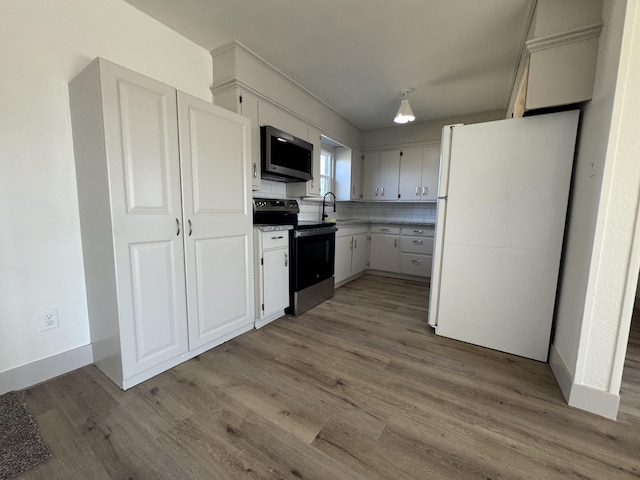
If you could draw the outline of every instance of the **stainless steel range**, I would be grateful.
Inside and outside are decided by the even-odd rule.
[[[337,228],[334,223],[322,222],[310,222],[298,221],[299,208],[297,200],[256,198],[253,202],[254,206],[254,225],[292,225],[294,229],[289,232],[289,251],[291,260],[289,289],[290,293],[290,305],[286,312],[297,316],[333,296],[334,288],[335,234]]]

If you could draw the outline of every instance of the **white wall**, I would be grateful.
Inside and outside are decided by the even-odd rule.
[[[457,123],[470,124],[496,120],[500,120],[505,118],[505,111],[502,110],[472,114],[427,122],[421,122],[396,126],[380,129],[366,131],[362,133],[362,150],[401,145],[405,145],[434,142],[440,142],[443,126]]]
[[[600,41],[594,98],[585,111],[577,161],[564,267],[551,363],[569,404],[611,417],[617,414],[619,389],[640,260],[640,246],[638,237],[638,186],[640,182],[640,146],[637,133],[637,120],[640,116],[640,42],[640,13],[637,0],[629,0],[625,19],[625,2],[621,0],[606,0],[603,11],[604,27]]]
[[[52,2],[39,0],[3,2],[0,18],[0,64],[2,68],[0,96],[0,202],[2,229],[0,244],[0,373],[10,371],[16,367],[77,349],[90,343],[84,280],[67,82],[96,56],[100,56],[176,87],[183,91],[210,101],[211,60],[208,52],[120,0],[69,0]],[[37,319],[39,310],[58,307],[60,328],[40,333]],[[0,393],[11,386],[2,380],[9,376],[0,374]]]

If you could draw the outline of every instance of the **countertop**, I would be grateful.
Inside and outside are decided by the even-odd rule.
[[[374,219],[339,219],[335,221],[337,226],[344,225],[354,225],[358,224],[373,225],[405,225],[428,226],[435,226],[435,219],[423,221],[407,220]]]
[[[254,225],[254,228],[259,230],[263,232],[284,231],[293,229],[293,225]]]

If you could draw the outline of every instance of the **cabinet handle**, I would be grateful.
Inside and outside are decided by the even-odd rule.
[[[381,187],[381,196],[384,196],[384,187]]]
[[[282,236],[275,236],[270,238],[273,240],[281,239],[284,237]]]
[[[352,188],[352,195],[355,195],[355,185],[353,185]]]
[[[350,245],[350,249],[352,249],[353,251],[354,245],[354,240],[355,239],[351,238]]]
[[[412,260],[412,263],[415,264],[422,264],[422,261],[420,260]]]
[[[423,241],[421,240],[413,240],[414,245],[415,244],[419,244],[417,245],[423,244]]]
[[[256,178],[257,178],[257,166],[255,162],[253,164],[253,177]]]
[[[284,266],[287,267],[288,265],[288,253],[285,252],[284,255]]]
[[[178,218],[176,218],[177,230],[177,231],[176,235],[179,236],[180,234],[181,229],[180,228],[180,223]]]
[[[376,187],[375,190],[375,196],[378,196],[378,187]]]
[[[354,243],[354,248],[357,249],[357,239],[353,239]]]
[[[414,233],[424,233],[424,231],[422,230],[413,230]]]
[[[188,219],[189,231],[188,236],[191,236],[192,234],[192,223],[190,219]]]
[[[426,196],[428,191],[428,187],[423,186],[422,191],[422,195],[425,196]]]
[[[397,248],[397,239],[395,239],[394,242],[394,248]]]
[[[389,228],[380,228],[380,231],[389,231]]]
[[[416,196],[419,196],[420,194],[420,187],[416,187]]]

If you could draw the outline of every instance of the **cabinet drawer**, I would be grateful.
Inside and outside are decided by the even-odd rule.
[[[406,235],[420,236],[424,236],[433,237],[434,235],[434,226],[402,226],[401,229],[401,234]]]
[[[352,231],[353,235],[356,235],[369,232],[369,226],[367,225],[354,225],[356,226],[352,226]]]
[[[288,245],[288,238],[289,232],[285,230],[283,231],[262,232],[262,248],[265,250],[277,248],[286,248]]]
[[[337,231],[336,232],[336,237],[352,236],[353,232],[353,227],[349,226],[339,226]]]
[[[372,225],[371,228],[371,233],[394,234],[399,234],[400,232],[400,227],[396,226],[388,225]]]
[[[425,277],[430,277],[431,273],[432,259],[432,255],[425,255],[406,253],[401,253],[399,260],[399,272],[405,274],[420,276]]]
[[[431,255],[433,252],[433,237],[405,236],[401,236],[400,241],[400,248],[401,252],[424,254],[427,254]]]

